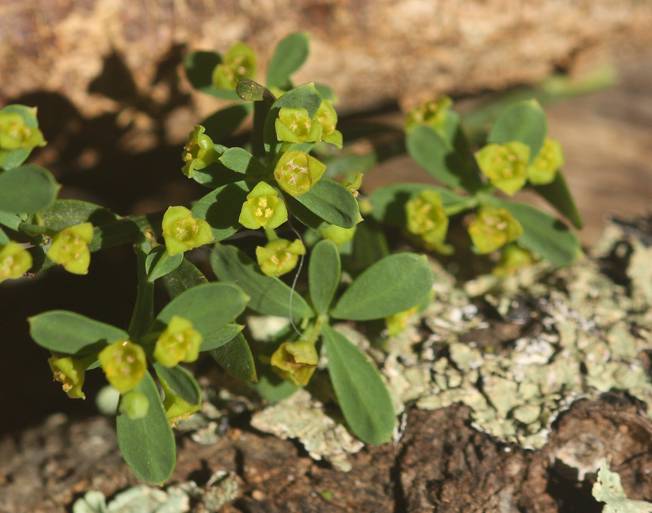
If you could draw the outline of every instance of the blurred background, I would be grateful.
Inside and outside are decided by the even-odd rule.
[[[100,203],[120,214],[145,213],[198,198],[203,190],[180,174],[180,148],[193,125],[221,106],[219,100],[193,91],[181,71],[184,54],[197,49],[224,51],[236,40],[247,41],[259,54],[260,76],[276,42],[292,31],[306,31],[311,35],[311,55],[295,82],[318,81],[334,87],[344,127],[371,120],[401,128],[405,110],[422,101],[447,93],[480,129],[491,119],[486,106],[526,93],[544,100],[551,135],[561,141],[566,155],[565,173],[587,226],[579,235],[585,245],[595,242],[609,216],[632,216],[649,211],[652,189],[652,2],[639,0],[327,0],[0,0],[0,105],[16,102],[36,106],[48,146],[34,154],[33,160],[52,170],[63,186],[61,197],[80,198]],[[0,433],[15,431],[37,423],[55,410],[87,416],[95,411],[93,401],[70,401],[50,377],[46,352],[29,340],[26,318],[47,309],[68,308],[103,321],[126,326],[135,294],[135,264],[130,248],[116,248],[95,256],[88,277],[76,277],[56,269],[39,279],[5,283],[0,288],[0,325],[4,350],[0,363]],[[382,163],[365,178],[366,190],[395,181],[428,181],[427,175],[406,157],[398,156]],[[89,373],[89,390],[100,385],[100,373]]]

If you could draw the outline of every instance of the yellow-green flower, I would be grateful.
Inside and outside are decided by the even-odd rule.
[[[564,158],[561,146],[558,141],[551,138],[546,138],[540,151],[534,160],[527,169],[528,180],[533,184],[538,185],[542,185],[550,183],[554,180],[558,170],[564,165]]]
[[[509,195],[513,195],[525,185],[528,175],[527,171],[530,152],[529,147],[522,143],[514,141],[502,145],[496,144],[489,144],[475,154],[479,166],[481,170],[488,178],[492,185]]]
[[[322,237],[331,241],[340,246],[352,240],[355,235],[357,226],[346,228],[331,224],[325,223],[319,227],[319,232]]]
[[[38,146],[44,146],[46,142],[41,131],[37,128],[28,126],[25,122],[24,118],[19,113],[13,112],[0,112],[0,153],[4,151],[11,151],[19,149],[32,149]]]
[[[290,241],[285,239],[277,239],[267,243],[265,246],[260,246],[256,247],[256,255],[257,261],[263,273],[269,276],[274,276],[278,277],[291,271],[297,264],[299,256],[305,255],[305,247],[301,240]]]
[[[69,356],[61,356],[53,355],[47,360],[55,380],[61,383],[63,391],[71,398],[75,398],[85,399],[85,395],[82,389],[84,382],[87,363],[80,359]]]
[[[173,367],[182,361],[187,362],[192,362],[197,359],[202,342],[202,337],[200,333],[194,329],[193,324],[187,319],[177,316],[173,316],[170,321],[166,329],[157,339],[154,351],[154,356],[156,360],[166,367]]]
[[[223,89],[235,89],[239,80],[243,78],[253,78],[256,68],[256,55],[252,48],[241,42],[235,44],[224,54],[222,63],[216,66],[212,75],[212,82],[215,87]]]
[[[514,273],[518,270],[532,265],[536,260],[533,254],[525,248],[521,248],[519,245],[514,243],[506,246],[502,249],[500,261],[492,271],[492,274],[500,277],[504,277]]]
[[[301,341],[286,342],[282,343],[272,355],[271,359],[271,363],[275,371],[285,379],[287,379],[300,386],[304,386],[308,383],[314,372],[317,366],[319,359],[317,352],[313,343]]]
[[[447,116],[452,106],[452,100],[446,96],[442,96],[435,100],[430,100],[420,105],[409,112],[406,117],[405,124],[407,130],[415,126],[420,125],[429,126],[438,131],[443,130]]]
[[[304,152],[298,151],[288,151],[283,154],[275,166],[274,176],[278,184],[284,191],[293,196],[299,196],[309,191],[320,179],[326,170],[326,166],[321,162],[315,158]]]
[[[295,143],[312,142],[317,142],[321,139],[322,133],[322,127],[316,119],[311,118],[308,112],[305,108],[294,108],[284,107],[279,110],[277,119],[275,121],[276,138],[280,141]]]
[[[91,223],[87,222],[66,228],[54,236],[53,241],[47,253],[48,258],[52,261],[63,266],[69,272],[75,274],[83,275],[87,274],[90,262],[90,254],[89,245],[93,238],[93,227]]]
[[[121,397],[119,406],[120,412],[128,416],[130,419],[135,420],[145,417],[149,410],[149,401],[146,395],[138,391],[132,390]]]
[[[402,311],[385,318],[386,329],[389,336],[395,336],[404,331],[418,312],[418,307],[415,306],[404,311]]]
[[[356,199],[359,195],[359,190],[361,186],[364,177],[364,173],[356,173],[352,178],[346,179],[341,183]]]
[[[504,208],[482,207],[469,225],[468,231],[474,246],[477,253],[482,254],[490,253],[519,238],[523,234],[523,229],[520,223]]]
[[[201,402],[196,404],[192,404],[186,401],[176,394],[174,392],[162,378],[160,381],[164,394],[163,404],[167,418],[171,425],[175,425],[180,420],[187,418],[201,408]]]
[[[109,383],[121,393],[125,393],[133,389],[141,380],[144,376],[146,371],[147,365],[145,353],[142,347],[130,341],[125,340],[115,342],[107,346],[99,353],[98,358],[101,366]]]
[[[20,244],[9,240],[8,243],[0,247],[0,283],[8,279],[17,279],[24,275],[32,266],[32,257],[28,251]]]
[[[452,248],[444,242],[447,234],[449,220],[443,206],[440,194],[436,191],[432,190],[424,190],[409,200],[406,205],[407,231],[420,238],[428,249],[440,252],[446,254],[450,253]]]
[[[265,182],[259,182],[247,196],[247,200],[243,203],[239,218],[240,224],[250,229],[257,229],[262,227],[274,229],[286,222],[289,218],[285,204],[278,191]]]
[[[322,100],[322,101],[315,115],[315,117],[321,127],[321,140],[341,148],[343,143],[343,137],[341,132],[336,129],[338,118],[336,111],[331,100]]]
[[[182,159],[184,163],[182,171],[187,177],[191,178],[195,170],[203,169],[212,163],[217,161],[219,157],[219,153],[215,149],[212,139],[205,133],[205,127],[197,124],[191,132],[183,150]]]
[[[163,235],[167,252],[172,256],[198,247],[213,241],[214,237],[210,226],[205,220],[194,218],[191,211],[185,207],[181,206],[172,206],[167,209],[163,217],[162,226]]]

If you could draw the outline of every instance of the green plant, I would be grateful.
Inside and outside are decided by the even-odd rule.
[[[430,300],[434,278],[425,255],[390,251],[383,229],[398,223],[426,248],[448,254],[454,249],[446,241],[449,216],[480,207],[471,235],[479,252],[493,250],[512,240],[558,264],[568,263],[577,253],[576,239],[530,206],[510,203],[493,195],[493,189],[482,181],[479,169],[487,165],[489,179],[497,186],[504,177],[493,170],[494,160],[519,159],[518,180],[533,165],[530,181],[549,180],[549,162],[559,161],[556,146],[545,146],[545,160],[536,160],[545,138],[545,119],[536,105],[527,103],[508,110],[490,136],[490,143],[509,145],[481,153],[476,164],[461,131],[459,120],[445,100],[411,116],[407,142],[411,154],[449,188],[402,183],[377,191],[369,199],[359,196],[363,173],[374,158],[344,152],[332,90],[320,84],[293,85],[291,77],[308,56],[308,38],[299,32],[282,39],[272,56],[264,86],[256,82],[256,54],[240,42],[225,53],[193,52],[184,60],[187,77],[198,91],[235,102],[213,113],[192,131],[182,153],[181,173],[209,190],[189,206],[175,205],[145,216],[120,216],[97,204],[56,198],[59,187],[47,169],[24,163],[33,148],[44,144],[33,109],[13,105],[0,110],[0,268],[0,281],[43,272],[58,264],[70,273],[87,274],[93,253],[120,244],[132,244],[137,257],[137,296],[128,328],[116,327],[67,311],[47,311],[29,319],[32,338],[52,354],[49,361],[54,376],[71,398],[83,398],[85,372],[99,367],[121,397],[116,420],[119,446],[127,462],[141,480],[162,482],[169,478],[175,463],[174,423],[200,409],[202,397],[198,382],[182,364],[195,362],[203,352],[210,355],[226,372],[252,385],[264,399],[274,401],[311,382],[324,352],[332,390],[349,428],[363,441],[374,444],[390,441],[396,424],[391,398],[373,362],[332,323],[386,320],[390,333],[398,333],[409,317]],[[241,320],[249,312],[287,318],[287,327],[266,343],[253,340]],[[575,210],[560,173],[556,173],[545,197],[572,218]],[[250,142],[237,147],[220,144],[232,136],[251,117]],[[210,281],[194,262],[207,254],[200,249],[211,244],[210,266],[219,281]],[[171,299],[160,311],[154,312],[154,289],[163,286]],[[524,260],[510,255],[505,268]],[[307,278],[300,272],[307,257]],[[515,190],[512,181],[501,189]]]

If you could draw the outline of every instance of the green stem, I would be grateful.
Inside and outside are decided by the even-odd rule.
[[[308,327],[303,333],[301,337],[302,341],[308,342],[314,345],[317,341],[321,334],[322,329],[324,325],[328,323],[328,316],[325,314],[320,314],[315,321],[315,323]]]
[[[137,290],[136,299],[129,326],[128,332],[133,340],[138,340],[146,333],[154,318],[153,296],[154,290],[154,284],[148,281],[145,265],[146,253],[143,247],[149,245],[146,243],[135,246],[135,250],[137,259]]]

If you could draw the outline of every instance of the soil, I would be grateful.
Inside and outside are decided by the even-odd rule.
[[[231,426],[216,445],[200,445],[185,437],[179,441],[179,458],[173,481],[195,480],[201,486],[215,470],[233,471],[241,481],[241,497],[220,510],[224,513],[307,513],[354,512],[358,513],[477,512],[588,513],[601,511],[602,506],[590,496],[593,474],[580,481],[576,472],[561,462],[558,456],[572,454],[581,461],[583,452],[600,450],[610,460],[612,469],[620,474],[629,498],[652,498],[652,422],[640,414],[639,406],[623,395],[610,394],[597,401],[579,401],[557,421],[547,445],[540,451],[526,451],[516,446],[504,445],[470,427],[468,409],[459,405],[435,411],[409,410],[406,431],[397,443],[368,448],[351,457],[352,471],[344,473],[310,459],[298,445],[247,428]],[[72,502],[90,488],[109,495],[136,483],[117,452],[114,431],[108,420],[100,417],[73,423],[62,415],[53,415],[40,427],[32,429],[15,438],[5,438],[0,447],[0,513],[50,513],[68,511]]]

